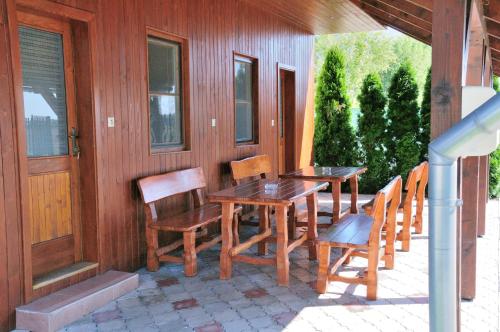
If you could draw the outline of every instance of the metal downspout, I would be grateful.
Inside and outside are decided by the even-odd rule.
[[[430,326],[430,332],[453,332],[458,330],[457,321],[458,308],[457,303],[457,208],[462,202],[458,200],[457,189],[457,161],[459,157],[487,155],[493,151],[499,142],[500,118],[500,94],[497,94],[435,140],[429,146],[429,162],[430,166],[429,189],[429,294]]]

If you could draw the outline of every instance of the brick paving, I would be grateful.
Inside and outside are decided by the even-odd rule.
[[[378,301],[365,300],[366,287],[336,283],[330,284],[327,294],[318,296],[312,287],[315,279],[317,263],[308,261],[306,248],[295,249],[290,258],[290,284],[289,288],[277,286],[275,268],[267,266],[262,267],[238,263],[234,263],[233,278],[227,281],[218,279],[219,267],[218,247],[201,253],[199,257],[198,276],[191,278],[184,277],[182,265],[164,264],[156,274],[140,269],[140,284],[139,288],[65,328],[67,332],[82,331],[193,331],[202,332],[241,331],[428,331],[427,224],[425,220],[423,235],[413,235],[410,252],[397,252],[394,270],[379,269]],[[491,201],[488,207],[487,235],[478,240],[477,298],[471,302],[462,302],[462,331],[499,331],[499,201]],[[360,273],[363,262],[361,258],[354,258],[348,273]],[[320,208],[328,210],[331,205],[330,196],[322,194],[320,198]],[[248,236],[253,230],[246,227],[244,233]],[[361,204],[369,198],[362,196]]]

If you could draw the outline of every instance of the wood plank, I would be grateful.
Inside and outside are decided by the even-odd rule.
[[[399,18],[407,23],[407,25],[412,25],[425,30],[432,33],[432,21],[425,20],[419,16],[415,16],[407,13],[400,9],[400,6],[392,6],[385,3],[381,1],[375,0],[361,0],[359,1],[354,1],[355,3],[359,2],[362,9],[368,8],[376,8],[388,14]],[[427,12],[428,16],[431,16],[431,12]],[[397,5],[401,5],[400,3]]]

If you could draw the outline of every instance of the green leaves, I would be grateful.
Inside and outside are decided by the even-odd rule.
[[[314,145],[315,163],[321,166],[335,166],[356,165],[358,160],[358,146],[354,132],[351,123],[351,106],[346,87],[345,66],[345,57],[341,50],[337,48],[332,48],[327,52],[323,66],[321,70],[317,84],[315,130]]]
[[[389,167],[383,142],[386,134],[386,125],[385,108],[387,100],[384,94],[382,85],[379,74],[369,74],[363,82],[361,93],[358,97],[361,114],[358,120],[358,137],[361,147],[361,163],[368,168],[367,172],[360,177],[360,186],[361,192],[373,194],[383,187],[389,179]]]

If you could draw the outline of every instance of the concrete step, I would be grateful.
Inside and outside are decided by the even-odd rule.
[[[138,287],[139,279],[137,274],[114,271],[107,272],[51,294],[26,305],[16,308],[16,329],[27,330],[38,332],[50,332],[55,331],[81,318],[85,315],[103,306]]]

